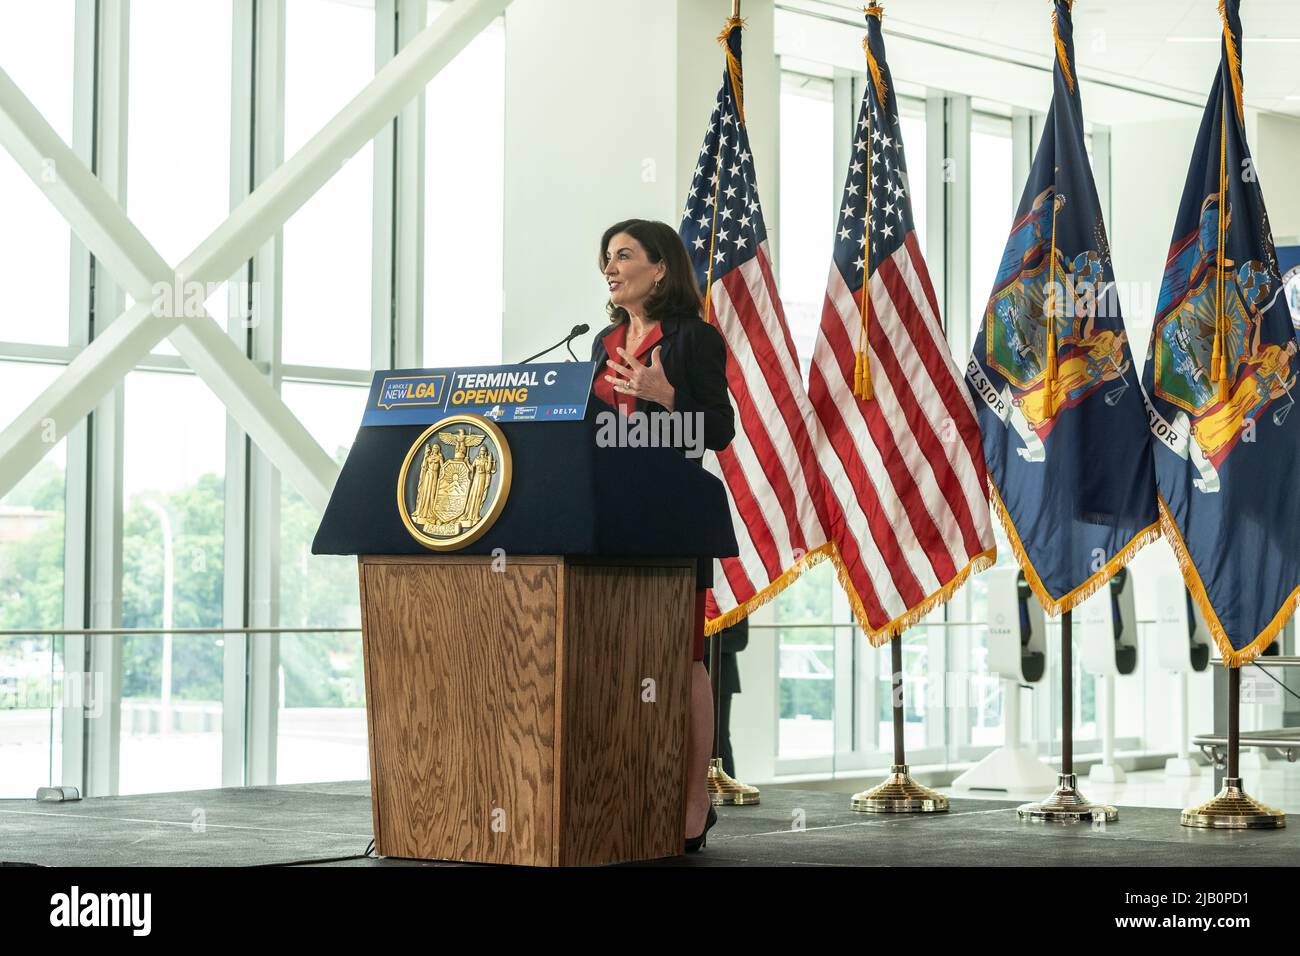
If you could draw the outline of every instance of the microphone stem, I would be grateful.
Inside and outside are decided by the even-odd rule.
[[[567,348],[574,361],[578,361],[577,356],[573,352],[570,346],[572,340],[588,331],[590,327],[583,325],[575,326],[566,337],[552,346],[532,356],[523,360],[516,364],[526,364],[562,346]]]
[[[519,362],[518,364],[526,364],[551,352],[563,345],[567,345],[570,339],[567,339],[562,342],[556,344]]]

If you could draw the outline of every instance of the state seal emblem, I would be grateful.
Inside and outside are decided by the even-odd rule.
[[[494,423],[478,415],[463,414],[446,417],[425,430],[406,453],[397,479],[397,504],[404,524],[414,539],[431,550],[448,551],[464,548],[482,536],[497,519],[509,495],[512,473],[510,451],[502,432]]]

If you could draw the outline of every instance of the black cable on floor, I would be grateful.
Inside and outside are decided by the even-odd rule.
[[[363,854],[331,858],[316,858],[256,865],[252,868],[268,868],[343,862],[371,858],[375,858],[374,851],[375,843],[372,838]]]

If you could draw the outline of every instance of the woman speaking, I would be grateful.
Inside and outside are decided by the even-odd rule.
[[[593,385],[594,396],[624,414],[664,412],[698,416],[703,425],[703,445],[711,450],[723,450],[734,437],[734,416],[725,380],[726,347],[720,332],[701,318],[703,303],[687,253],[676,232],[664,222],[631,219],[611,225],[601,237],[599,264],[610,290],[607,311],[612,323],[595,337],[592,359],[598,364]],[[704,597],[712,582],[712,560],[700,558],[697,573],[687,772],[686,851],[702,849],[708,830],[717,820],[707,792],[707,772],[712,749],[714,709],[709,679],[704,664]]]

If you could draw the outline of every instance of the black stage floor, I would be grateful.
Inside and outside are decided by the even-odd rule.
[[[950,813],[930,815],[874,815],[848,810],[849,794],[766,788],[759,806],[719,808],[720,818],[703,853],[648,863],[653,866],[1070,866],[1292,866],[1300,863],[1300,825],[1277,831],[1204,831],[1180,827],[1177,809],[1121,807],[1119,821],[1105,826],[1021,823],[1011,801],[954,798]],[[356,782],[227,789],[86,799],[68,804],[38,804],[33,801],[0,801],[0,862],[53,866],[198,866],[269,865],[362,855],[372,837],[369,784]],[[357,866],[457,865],[368,858],[331,864]]]

